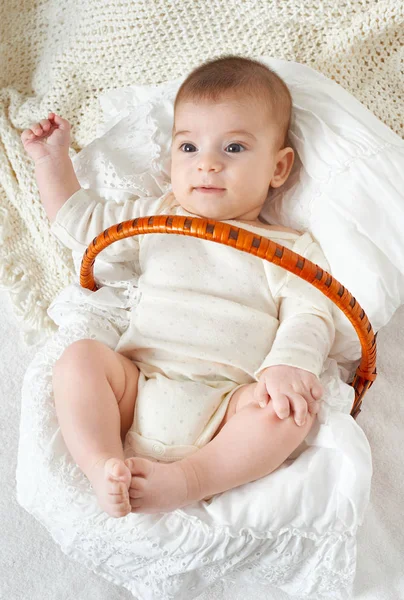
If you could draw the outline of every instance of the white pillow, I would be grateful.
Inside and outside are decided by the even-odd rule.
[[[293,100],[293,114],[289,136],[296,151],[296,161],[289,179],[281,188],[271,190],[261,215],[269,222],[309,231],[321,246],[330,265],[330,271],[356,298],[366,312],[375,331],[387,324],[394,312],[404,301],[404,142],[351,95],[334,82],[307,66],[267,57],[259,57],[262,61],[279,74],[289,86]],[[96,139],[72,159],[81,186],[93,189],[104,198],[123,202],[128,196],[161,195],[170,189],[170,149],[174,99],[183,77],[159,85],[135,86],[112,90],[99,97],[105,122],[99,126]],[[347,362],[360,358],[360,346],[356,334],[347,318],[335,307],[337,333],[331,354],[339,363],[352,368]]]

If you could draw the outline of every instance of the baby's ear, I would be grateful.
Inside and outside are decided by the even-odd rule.
[[[289,175],[293,165],[294,161],[294,151],[291,147],[287,147],[278,151],[276,158],[276,164],[273,176],[270,182],[270,186],[276,188],[281,186],[287,179]]]

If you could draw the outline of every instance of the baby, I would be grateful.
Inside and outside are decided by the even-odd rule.
[[[323,392],[319,377],[336,333],[331,314],[331,301],[309,283],[262,259],[224,245],[179,235],[147,234],[116,242],[102,252],[102,258],[114,262],[130,260],[139,274],[136,302],[130,311],[130,323],[114,350],[97,340],[83,339],[68,346],[54,366],[53,381],[56,412],[63,437],[72,457],[91,482],[101,508],[113,517],[171,511],[265,476],[281,465],[306,437],[316,417]],[[130,199],[121,204],[96,198],[80,186],[69,157],[70,124],[53,112],[20,136],[28,155],[34,160],[40,196],[54,233],[69,248],[83,252],[97,234],[117,222],[160,213],[221,220],[277,241],[329,270],[323,254],[309,234],[264,224],[258,217],[271,189],[284,184],[293,166],[294,150],[286,144],[292,106],[289,90],[279,77],[259,61],[229,55],[205,63],[190,73],[180,88],[175,99],[171,154],[172,192],[166,197]]]

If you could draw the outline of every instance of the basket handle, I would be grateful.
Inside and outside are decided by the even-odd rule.
[[[355,391],[355,397],[350,414],[356,419],[361,410],[361,405],[363,397],[377,376],[376,365],[376,337],[366,314],[357,301],[347,289],[327,272],[314,263],[285,247],[266,238],[241,228],[223,222],[195,217],[168,215],[159,215],[138,218],[113,225],[95,237],[85,251],[81,264],[80,277],[80,286],[95,292],[98,288],[93,277],[93,266],[97,255],[105,248],[116,241],[136,235],[152,233],[178,234],[200,238],[231,246],[237,249],[257,256],[286,269],[316,287],[342,310],[354,327],[359,338],[362,350],[362,357],[351,384]]]

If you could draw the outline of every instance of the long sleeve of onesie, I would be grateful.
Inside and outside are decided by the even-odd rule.
[[[285,276],[281,281],[281,285],[274,295],[279,300],[279,324],[273,344],[270,351],[254,375],[258,378],[265,368],[276,365],[287,365],[300,368],[311,372],[317,376],[322,372],[323,364],[329,353],[335,336],[335,328],[332,316],[332,301],[310,283],[287,271]],[[299,238],[291,249],[328,271],[329,266],[318,244],[314,242],[309,234],[305,234]]]
[[[75,251],[84,252],[93,239],[110,226],[124,221],[157,213],[161,203],[161,198],[153,197],[146,197],[126,200],[122,205],[112,201],[105,201],[92,191],[82,188],[71,196],[59,210],[51,227],[51,232],[67,247]],[[102,251],[102,258],[111,262],[122,262],[126,260],[131,260],[138,251],[138,236],[132,236],[113,243]]]

